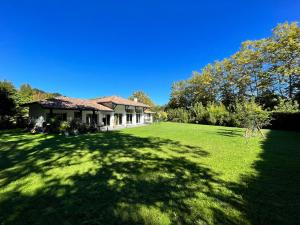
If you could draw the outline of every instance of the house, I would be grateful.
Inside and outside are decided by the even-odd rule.
[[[29,103],[24,105],[29,107],[29,118],[33,121],[39,121],[40,125],[48,119],[46,118],[55,117],[62,121],[70,121],[73,119],[77,119],[88,125],[95,125],[99,127],[111,128],[133,126],[151,123],[153,122],[153,113],[148,105],[138,102],[137,99],[130,100],[117,96],[111,96],[97,99],[84,99],[65,97],[57,97]]]

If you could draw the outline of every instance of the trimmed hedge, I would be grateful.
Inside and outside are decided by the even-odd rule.
[[[290,130],[296,130],[300,131],[300,112],[273,112],[272,111],[271,116],[272,119],[270,124],[267,128],[273,129]]]

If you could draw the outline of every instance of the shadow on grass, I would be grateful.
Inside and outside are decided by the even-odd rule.
[[[240,183],[227,183],[226,187],[236,195],[242,197],[242,199],[229,198],[228,196],[214,196],[217,198],[233,206],[243,213],[249,224],[274,225],[291,224],[300,224],[300,133],[295,132],[277,131],[270,130],[266,138],[262,143],[263,150],[260,154],[260,159],[253,164],[253,168],[256,172],[256,176],[242,176]],[[225,223],[232,224],[233,218],[229,218],[224,212],[218,209],[213,209],[215,223]]]
[[[228,137],[241,137],[243,134],[241,130],[242,129],[231,128],[227,127],[229,128],[220,128],[217,130],[217,134]]]
[[[0,201],[0,218],[1,224],[170,224],[273,224],[299,224],[300,200],[300,134],[291,132],[270,131],[262,144],[263,150],[260,155],[260,159],[253,163],[253,168],[256,172],[256,176],[243,176],[239,183],[230,183],[218,179],[218,175],[206,166],[192,160],[184,155],[195,157],[207,157],[209,153],[198,147],[182,144],[173,140],[158,138],[143,138],[116,131],[105,133],[85,135],[67,138],[59,136],[28,136],[17,131],[8,133],[0,133],[1,154],[0,163],[0,189],[4,194]],[[224,206],[224,208],[209,206],[212,213],[209,217],[205,206],[194,208],[191,203],[199,198],[199,193]],[[31,175],[38,175],[42,181],[41,186],[33,191],[26,191],[27,187],[37,185],[30,180]],[[228,205],[242,215],[234,217],[225,212]],[[223,188],[227,191],[216,191],[215,186]],[[59,176],[54,173],[60,170],[64,171]]]
[[[189,223],[193,220],[201,220],[201,212],[193,216],[187,201],[195,197],[197,192],[202,191],[209,192],[212,183],[217,182],[212,171],[199,163],[195,163],[183,157],[177,157],[166,154],[154,154],[167,149],[184,153],[190,153],[199,157],[206,157],[208,153],[196,147],[181,144],[172,140],[156,138],[141,138],[116,131],[105,133],[85,135],[75,137],[47,136],[37,139],[38,143],[34,143],[34,139],[27,139],[18,132],[7,134],[0,134],[1,141],[6,147],[2,149],[1,157],[0,188],[5,191],[5,187],[12,186],[12,190],[6,190],[5,197],[0,200],[0,221],[4,224],[139,224],[143,223],[162,224],[167,224],[171,222],[168,215],[172,215],[172,219],[178,223]],[[48,172],[57,169],[70,170],[79,163],[83,163],[82,169],[71,173],[66,177],[60,177]],[[41,187],[27,193],[24,189],[31,185],[28,176],[37,175],[43,180]],[[87,154],[90,156],[86,162],[78,162],[78,158],[84,158]],[[94,166],[84,169],[84,163],[90,163]],[[4,141],[9,137],[11,141]]]

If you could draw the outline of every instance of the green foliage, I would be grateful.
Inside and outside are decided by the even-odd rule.
[[[59,129],[61,132],[65,132],[69,130],[71,126],[70,127],[70,122],[68,121],[62,121],[60,124]]]
[[[168,116],[167,112],[163,111],[157,111],[154,115],[153,113],[154,121],[167,121],[168,117]]]
[[[58,93],[48,93],[38,89],[32,88],[29,84],[25,84],[21,85],[20,89],[18,91],[15,87],[11,82],[3,80],[5,81],[0,81],[0,124],[12,125],[12,123],[20,127],[23,127],[25,122],[28,117],[28,109],[22,107],[22,104],[47,98],[55,97],[61,95]],[[8,128],[10,126],[0,126],[0,127],[4,128]]]
[[[277,106],[275,106],[273,112],[299,112],[299,105],[297,101],[287,100],[282,99],[284,98],[279,98],[279,102]]]
[[[291,130],[300,131],[300,111],[296,112],[276,112],[272,111],[271,114],[272,119],[270,123],[271,123],[269,127],[273,129],[287,130]]]
[[[203,123],[207,114],[207,110],[206,109],[201,102],[196,102],[191,109],[192,112],[193,122],[198,123]]]
[[[229,113],[226,108],[222,103],[218,104],[214,103],[208,103],[207,107],[206,108],[207,113],[206,114],[206,120],[209,124],[213,124],[213,125],[217,124],[219,125],[223,125],[226,120],[228,120]]]
[[[169,121],[184,123],[188,123],[190,120],[190,115],[189,111],[183,108],[178,108],[176,109],[169,109],[167,112],[167,116]]]
[[[284,23],[278,25],[273,31],[271,36],[260,40],[252,41],[247,41],[242,44],[240,50],[228,58],[207,65],[199,72],[193,72],[191,79],[175,82],[172,86],[171,97],[168,106],[170,108],[188,108],[192,106],[197,102],[201,102],[205,106],[210,102],[221,102],[227,107],[237,101],[248,101],[254,96],[263,107],[272,109],[276,104],[276,99],[283,97],[291,100],[300,99],[300,28],[297,23]]]
[[[151,99],[145,92],[141,91],[135,91],[129,98],[130,100],[134,100],[136,97],[139,103],[140,102],[150,106],[150,107],[154,107],[155,105],[153,101]]]
[[[61,121],[60,121],[55,117],[51,117],[53,118],[48,118],[46,122],[47,124],[47,132],[52,133],[59,133],[60,129]]]
[[[246,128],[245,136],[248,137],[253,136],[265,126],[269,124],[271,120],[270,115],[270,113],[262,109],[263,108],[256,103],[255,103],[254,99],[250,99],[252,100],[241,103],[236,102],[235,106],[235,111],[233,115],[233,119],[236,126]]]
[[[15,115],[16,111],[16,106],[17,108],[16,102],[16,98],[17,92],[14,86],[11,82],[5,81],[0,81],[0,115],[1,119],[5,117],[11,116]]]

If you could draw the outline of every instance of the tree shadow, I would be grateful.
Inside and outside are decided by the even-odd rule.
[[[217,175],[208,168],[185,157],[184,154],[188,154],[193,157],[205,157],[209,154],[198,147],[185,145],[173,140],[157,138],[139,137],[115,131],[106,133],[92,134],[68,138],[56,135],[39,136],[43,138],[23,138],[19,132],[10,134],[11,141],[5,141],[4,134],[0,134],[0,140],[6,146],[1,157],[0,188],[6,193],[0,201],[0,221],[4,224],[143,224],[143,218],[148,216],[150,222],[156,218],[164,218],[165,214],[172,215],[171,222],[184,224],[203,219],[200,210],[196,215],[192,215],[192,210],[187,202],[196,197],[197,192],[211,192],[213,184],[218,182],[215,177]],[[41,177],[41,184],[31,183],[30,177],[35,175]],[[28,192],[24,189],[31,185],[41,185]],[[59,176],[54,175],[61,169],[67,171]],[[171,155],[172,151],[179,152],[182,156]],[[170,217],[166,217],[160,223],[167,223]],[[81,168],[76,167],[78,163],[82,164]],[[143,212],[146,207],[146,214]],[[151,223],[156,224],[157,220]],[[11,189],[7,190],[8,185]]]
[[[239,137],[243,135],[242,131],[241,130],[237,128],[232,128],[232,127],[230,128],[220,128],[217,130],[217,134],[228,137]]]
[[[244,175],[235,183],[219,179],[219,175],[195,159],[209,156],[209,153],[197,146],[185,145],[173,140],[153,137],[139,137],[118,131],[69,137],[54,135],[40,135],[32,136],[15,131],[0,133],[1,154],[0,161],[0,189],[2,193],[0,201],[0,224],[171,224],[295,224],[300,224],[300,198],[300,133],[275,131],[269,131],[262,143],[263,150],[251,167],[255,172],[252,176]],[[216,203],[216,207],[212,204],[195,206],[200,197]],[[229,214],[225,209],[229,207],[237,213]],[[207,210],[211,212],[208,217]]]
[[[272,225],[291,224],[300,224],[300,137],[300,133],[295,132],[277,131],[270,130],[267,135],[266,139],[262,141],[263,150],[259,156],[259,160],[255,161],[252,167],[256,172],[256,175],[250,176],[242,176],[239,183],[230,183],[224,184],[237,196],[241,196],[243,199],[230,198],[227,196],[214,196],[238,209],[245,217],[250,224]],[[217,209],[213,209],[216,223],[223,223],[226,221],[231,224],[240,224],[233,219],[224,214],[224,212]]]

